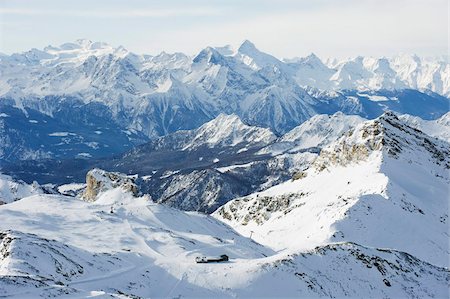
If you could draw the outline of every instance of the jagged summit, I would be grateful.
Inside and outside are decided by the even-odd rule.
[[[276,138],[276,137],[269,129],[249,126],[243,123],[237,115],[233,114],[231,115],[221,114],[211,121],[203,125],[195,131],[195,136],[192,140],[186,147],[190,148],[195,146],[195,144],[200,144],[207,143],[212,147],[222,145],[234,146],[244,141],[245,140],[251,144],[268,143]]]
[[[165,148],[169,150],[192,150],[197,148],[206,146],[212,148],[233,147],[233,151],[237,151],[243,147],[263,146],[275,140],[276,136],[268,129],[244,124],[238,116],[234,114],[227,115],[222,113],[212,120],[204,124],[197,129],[186,131],[179,131],[174,133],[157,139],[146,145],[141,146],[144,148],[161,149]]]
[[[204,49],[193,59],[194,64],[195,63],[201,63],[203,62],[215,64],[223,64],[224,59],[222,55],[219,51],[212,47],[208,47]]]
[[[10,142],[0,142],[0,157],[12,160],[30,159],[30,157],[73,158],[79,155],[100,157],[127,151],[131,145],[141,143],[181,130],[189,130],[197,128],[221,113],[235,113],[251,125],[269,128],[278,135],[282,135],[317,114],[331,114],[339,111],[372,119],[379,116],[385,108],[431,120],[437,118],[448,111],[449,99],[443,96],[404,88],[429,89],[446,95],[446,64],[423,61],[420,66],[404,65],[398,68],[389,60],[390,68],[396,72],[394,76],[384,72],[387,68],[362,63],[352,68],[353,61],[342,61],[334,69],[326,66],[313,56],[306,58],[305,63],[285,63],[268,54],[258,50],[249,41],[243,44],[240,51],[227,56],[217,48],[205,48],[194,59],[183,54],[137,55],[121,47],[115,48],[102,43],[83,40],[44,50],[34,49],[24,53],[2,56],[0,60],[0,98],[6,115],[16,114],[21,121],[12,122],[3,116],[0,120],[7,132],[2,132]],[[113,145],[107,134],[93,134],[106,120],[108,129],[117,129],[116,135],[122,135],[121,141]],[[64,131],[72,141],[68,145],[52,135],[61,133],[57,127],[71,127],[74,123],[79,124],[74,132]],[[59,148],[71,145],[73,141],[81,145],[75,150],[66,151]],[[37,113],[33,122],[27,121],[29,110]],[[33,142],[22,141],[15,134],[26,137]],[[107,143],[108,147],[96,147],[96,143]],[[53,118],[52,126],[42,124],[49,124],[47,116]],[[82,113],[73,113],[75,107],[82,109]],[[44,154],[41,145],[47,148]],[[379,65],[387,63],[384,59]]]
[[[315,53],[312,53],[307,56],[303,58],[300,58],[298,62],[309,63],[312,65],[324,65],[322,61]]]
[[[252,42],[248,40],[244,40],[243,42],[238,49],[238,53],[239,52],[246,54],[250,54],[256,52],[254,51],[259,51],[256,47]]]
[[[254,44],[248,40],[245,40],[238,49],[238,53],[237,58],[249,66],[254,69],[260,69],[268,66],[272,67],[275,66],[282,69],[286,68],[284,64],[279,60],[273,56],[258,50]]]
[[[320,168],[324,168],[331,164],[345,165],[349,163],[367,159],[373,152],[380,151],[394,158],[405,157],[408,159],[413,155],[419,152],[429,156],[437,164],[450,169],[450,151],[447,144],[429,136],[417,129],[409,126],[404,122],[399,119],[395,113],[388,111],[378,118],[374,120],[363,123],[354,129],[349,131],[337,141],[323,150],[315,164]]]

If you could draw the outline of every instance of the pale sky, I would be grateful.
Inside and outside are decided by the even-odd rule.
[[[258,0],[167,0],[163,1],[137,0],[0,0],[0,52],[9,54],[73,41],[80,38],[106,42],[114,46],[122,45],[135,53],[157,54],[162,51],[194,54],[207,46],[222,46],[228,44],[237,47],[244,39],[249,39],[261,50],[280,58],[286,58],[309,55],[312,51],[321,57],[347,57],[359,55],[389,56],[401,53],[414,53],[424,56],[449,55],[449,0]]]

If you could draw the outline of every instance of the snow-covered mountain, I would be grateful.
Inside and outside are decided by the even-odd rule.
[[[202,81],[208,78],[219,84],[219,77],[227,78],[227,71],[237,72],[248,79],[257,71],[277,67],[285,75],[292,75],[301,86],[307,86],[325,90],[357,89],[361,90],[398,89],[408,88],[413,89],[427,89],[442,95],[448,96],[450,91],[450,66],[448,62],[439,59],[421,58],[416,55],[403,54],[389,58],[359,57],[343,60],[329,59],[326,63],[313,54],[306,57],[282,61],[257,49],[249,40],[244,41],[237,51],[223,51],[223,48],[206,48],[193,59],[181,53],[169,54],[164,52],[155,56],[134,54],[121,46],[116,48],[102,42],[96,42],[83,39],[68,43],[58,46],[49,46],[41,50],[34,48],[26,52],[0,56],[0,68],[2,75],[0,95],[5,98],[41,97],[52,95],[85,94],[90,88],[105,92],[107,88],[127,96],[167,92],[175,81],[192,82],[199,70],[209,70],[202,75]],[[85,100],[99,100],[92,98],[85,98]]]
[[[114,170],[144,170],[141,174],[132,176],[95,169],[88,173],[86,186],[61,186],[60,191],[77,188],[83,199],[70,196],[24,193],[25,198],[0,206],[0,295],[14,298],[111,296],[116,297],[325,297],[448,297],[450,274],[448,267],[448,198],[450,145],[445,141],[448,115],[434,121],[426,121],[403,115],[399,117],[389,112],[374,121],[340,113],[332,115],[317,115],[278,139],[269,129],[246,125],[235,115],[222,115],[194,130],[180,131],[158,138],[106,163]],[[214,264],[196,264],[196,256],[217,256],[228,254],[230,262]],[[210,211],[229,199],[255,191],[259,192],[228,202],[212,216],[193,212],[183,212],[167,205],[183,209]],[[58,176],[64,176],[68,164],[50,165]],[[441,139],[430,137],[413,126],[421,127]],[[263,191],[267,188],[282,181],[286,182]]]
[[[309,251],[277,252],[237,233],[228,226],[209,216],[195,213],[187,213],[151,202],[145,197],[135,197],[119,188],[101,192],[93,204],[69,197],[46,195],[32,196],[0,207],[1,226],[0,241],[0,295],[16,298],[53,297],[65,298],[101,296],[122,298],[185,297],[212,297],[219,298],[254,297],[321,297],[326,296],[369,297],[408,297],[423,296],[446,297],[448,292],[449,269],[440,268],[420,260],[406,253],[391,249],[377,249],[346,242],[322,246]],[[230,259],[228,263],[200,264],[195,263],[195,256],[215,256],[227,253]]]
[[[330,59],[325,63],[312,53],[309,57],[292,60],[288,60],[289,63],[297,68],[296,79],[301,86],[307,86],[325,90],[332,90],[355,89],[360,90],[401,89],[408,88],[412,89],[429,90],[448,97],[450,94],[450,64],[446,61],[438,59],[421,58],[416,55],[401,54],[390,58],[384,57],[359,57],[336,61],[336,59]]]
[[[283,134],[317,114],[332,114],[338,111],[374,119],[386,109],[434,120],[449,111],[448,63],[404,56],[390,59],[359,58],[329,65],[314,55],[291,62],[285,62],[258,50],[250,41],[245,41],[238,50],[207,47],[193,58],[181,53],[169,54],[164,52],[156,56],[135,54],[122,47],[115,48],[104,43],[79,40],[75,42],[0,57],[0,127],[3,131],[0,151],[1,159],[15,160],[45,158],[101,157],[125,151],[132,146],[175,131],[197,128],[222,113],[237,115],[248,124],[269,128],[277,134]],[[109,134],[121,136],[122,141],[117,144],[110,144]],[[67,132],[69,139],[61,140],[50,134]],[[8,116],[21,119],[21,124],[8,122]],[[16,137],[27,135],[28,143]],[[55,126],[65,127],[55,132]]]
[[[269,129],[246,125],[240,119],[237,115],[229,115],[221,114],[214,119],[204,124],[197,129],[188,131],[179,131],[165,137],[158,138],[147,146],[145,148],[159,149],[182,150],[192,151],[201,147],[213,148],[222,147],[220,148],[229,147],[235,151],[244,151],[250,148],[264,146],[274,141],[276,137]],[[140,150],[138,149],[132,152]]]
[[[324,148],[317,159],[309,169],[295,176],[292,180],[255,194],[231,201],[216,211],[214,215],[232,226],[243,235],[249,235],[253,231],[253,237],[256,241],[279,250],[286,248],[295,249],[309,249],[332,242],[350,241],[373,247],[392,248],[407,252],[423,260],[439,266],[448,266],[450,252],[448,242],[448,194],[450,159],[450,148],[449,143],[430,137],[419,130],[409,126],[392,113],[387,113],[377,119],[361,123],[341,137],[334,143]]]

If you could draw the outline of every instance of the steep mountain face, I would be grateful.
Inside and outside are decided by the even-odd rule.
[[[150,195],[154,201],[185,210],[191,210],[211,213],[229,200],[263,190],[297,176],[301,176],[303,171],[309,167],[321,149],[336,140],[348,130],[354,128],[364,120],[360,117],[337,113],[333,115],[318,115],[277,139],[269,130],[245,125],[234,115],[223,115],[195,130],[177,132],[157,139],[147,144],[140,146],[120,157],[104,160],[92,160],[80,159],[58,162],[52,161],[35,163],[11,164],[3,167],[10,173],[31,183],[34,180],[45,183],[68,184],[75,182],[80,183],[85,181],[85,173],[95,167],[139,176],[135,181],[141,191]],[[428,133],[438,137],[448,131],[444,117],[435,121],[420,121],[429,127]],[[78,190],[69,190],[62,193],[76,195]]]
[[[210,213],[231,199],[265,189],[273,185],[289,179],[309,166],[316,157],[316,151],[341,136],[345,128],[353,127],[363,120],[356,116],[348,116],[338,113],[331,116],[326,115],[316,116],[284,136],[276,140],[274,135],[269,130],[245,125],[234,115],[221,115],[197,129],[189,131],[181,131],[162,137],[148,144],[140,146],[123,157],[101,167],[113,170],[139,174],[142,179],[137,181],[142,191],[151,195],[153,200],[181,209],[199,211]]]
[[[275,141],[276,137],[269,129],[246,125],[235,115],[226,115],[222,114],[213,120],[204,124],[198,129],[186,131],[179,131],[156,139],[148,143],[137,147],[125,154],[119,159],[109,164],[122,169],[127,169],[132,172],[138,167],[140,172],[149,174],[154,171],[164,171],[169,170],[176,171],[185,168],[189,168],[194,169],[206,165],[217,164],[223,161],[233,159],[234,156],[241,156],[244,160],[247,155],[254,159],[254,153]]]
[[[223,48],[206,48],[193,58],[180,53],[171,54],[163,53],[156,56],[134,54],[121,47],[115,48],[103,43],[80,40],[57,47],[49,46],[42,50],[34,49],[24,53],[0,56],[0,126],[2,142],[0,146],[0,159],[11,162],[25,159],[89,157],[103,157],[127,151],[133,146],[176,131],[195,129],[222,113],[237,115],[248,124],[269,128],[277,134],[283,134],[317,114],[332,114],[338,111],[374,119],[388,109],[417,116],[427,120],[435,119],[449,111],[449,63],[425,60],[417,57],[385,59],[359,58],[327,66],[315,54],[293,62],[284,62],[259,50],[248,40],[236,51]],[[10,122],[19,118],[20,122]],[[65,132],[66,136],[58,136]]]
[[[114,188],[100,193],[94,204],[68,197],[43,195],[28,197],[16,202],[0,206],[0,216],[2,220],[0,236],[0,295],[7,297],[54,297],[65,298],[99,296],[106,297],[204,297],[225,298],[248,297],[321,297],[325,296],[374,297],[413,297],[417,296],[444,297],[448,296],[449,271],[424,262],[406,253],[391,249],[380,249],[370,248],[347,242],[318,247],[309,251],[276,252],[236,233],[228,226],[209,216],[195,213],[187,213],[154,203],[143,197],[137,198],[119,188]],[[225,253],[230,259],[228,263],[197,264],[194,258],[198,256],[218,256]]]
[[[231,201],[216,211],[214,215],[232,226],[242,234],[248,235],[253,231],[253,239],[277,249],[290,248],[301,248],[305,249],[331,242],[349,241],[374,247],[393,248],[407,252],[425,261],[441,266],[448,266],[449,249],[448,244],[448,192],[450,160],[450,147],[448,143],[433,138],[414,128],[408,126],[391,113],[387,113],[376,120],[364,122],[321,151],[320,155],[309,169],[289,181],[264,191]]]

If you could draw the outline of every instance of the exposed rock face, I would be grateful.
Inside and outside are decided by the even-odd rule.
[[[385,112],[382,116],[375,120],[366,122],[349,131],[336,142],[322,150],[314,165],[319,171],[323,170],[329,165],[338,165],[345,166],[351,163],[366,160],[373,151],[380,151],[396,159],[402,151],[406,151],[416,147],[422,148],[431,155],[434,161],[438,164],[450,169],[450,152],[448,148],[448,144],[444,143],[425,134],[419,130],[409,126],[398,118],[393,112]]]
[[[83,199],[87,201],[95,201],[97,196],[100,192],[105,191],[109,189],[120,187],[126,191],[131,192],[135,197],[139,193],[137,185],[135,183],[134,178],[121,173],[115,172],[109,172],[96,168],[88,172],[86,176],[86,182],[87,186],[82,196]]]
[[[289,213],[293,210],[303,205],[303,203],[298,204],[294,204],[295,201],[308,195],[304,193],[290,193],[277,196],[259,196],[259,194],[255,194],[248,196],[236,199],[221,207],[214,213],[230,221],[235,220],[240,221],[242,225],[246,225],[252,221],[259,225],[263,224],[271,218],[273,213],[280,212],[284,213],[277,218],[279,218]]]

